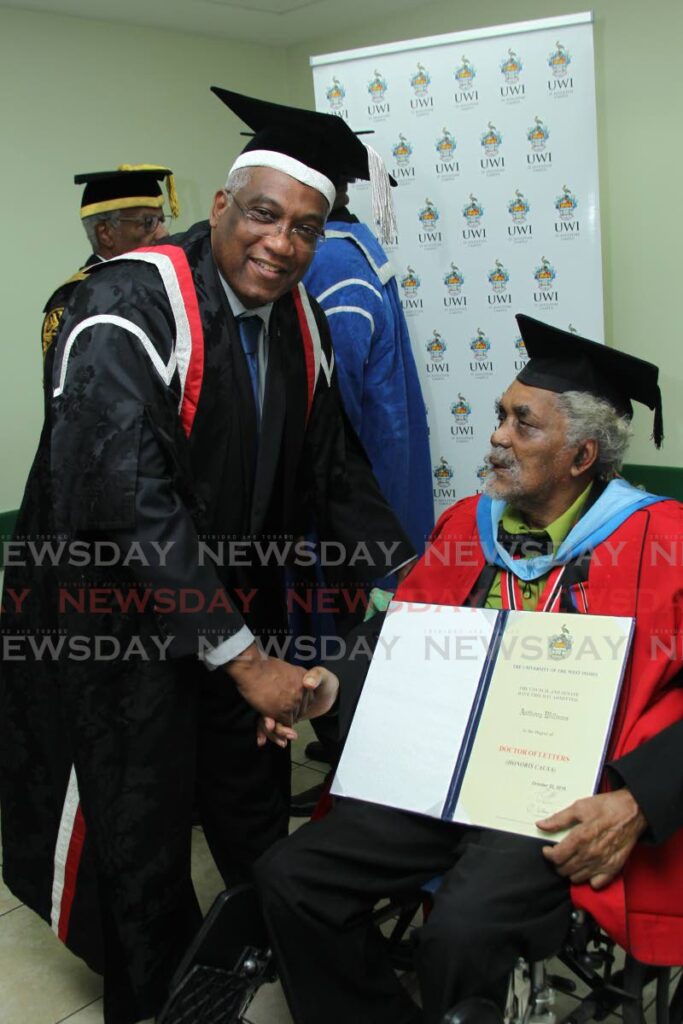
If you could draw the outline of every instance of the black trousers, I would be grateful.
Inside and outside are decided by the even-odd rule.
[[[170,978],[200,925],[201,916],[192,885],[190,856],[193,803],[198,805],[206,839],[227,887],[250,879],[254,861],[287,832],[289,801],[289,752],[269,744],[263,748],[256,747],[257,713],[241,698],[231,680],[220,670],[204,675],[184,704],[179,702],[174,720],[166,716],[167,732],[159,732],[156,745],[136,750],[136,817],[118,821],[116,831],[109,819],[118,818],[116,804],[101,811],[111,839],[113,865],[105,874],[106,850],[102,841],[97,857],[98,891],[104,934],[104,1024],[134,1024],[159,1012],[167,996]]]
[[[287,835],[290,795],[290,748],[281,749],[270,743],[260,749],[256,744],[257,712],[240,696],[233,682],[220,670],[204,676],[201,687],[198,717],[197,767],[197,800],[201,821],[210,850],[227,888],[250,879],[253,862],[277,840]]]
[[[542,857],[540,841],[504,833],[465,827],[354,800],[340,800],[327,818],[306,825],[268,851],[256,865],[256,875],[285,993],[296,1024],[416,1024],[439,1024],[444,1013],[460,999],[477,994],[503,1003],[509,971],[520,954],[536,960],[557,951],[568,929],[571,909],[568,885]],[[369,919],[369,912],[381,897],[411,892],[436,875],[444,875],[432,913],[420,933],[417,966],[424,1012],[420,1013],[397,979],[388,958],[385,943]]]

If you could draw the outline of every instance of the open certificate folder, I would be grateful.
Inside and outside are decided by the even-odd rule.
[[[332,794],[357,798],[439,818],[547,839],[534,823],[595,791],[599,780],[632,636],[632,617],[548,614],[391,602],[332,787]]]

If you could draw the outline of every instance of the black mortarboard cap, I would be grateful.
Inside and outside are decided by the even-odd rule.
[[[663,439],[663,422],[660,390],[658,384],[658,367],[647,361],[542,322],[519,313],[516,319],[530,359],[517,376],[521,383],[559,393],[570,391],[586,392],[609,401],[619,414],[631,418],[633,414],[632,401],[642,403],[654,412],[653,438],[658,449]]]
[[[336,184],[342,179],[356,178],[371,181],[373,188],[373,214],[378,222],[389,224],[387,213],[389,184],[396,184],[388,174],[381,158],[373,149],[365,145],[343,119],[335,115],[288,106],[254,98],[213,86],[212,90],[254,133],[231,169],[247,166],[271,166],[322,192],[331,208],[336,194]],[[395,233],[395,219],[391,225]]]
[[[81,218],[100,213],[141,206],[162,208],[164,199],[159,182],[165,179],[172,216],[178,216],[179,208],[173,175],[169,168],[156,165],[127,165],[123,164],[115,170],[79,174],[74,177],[74,184],[86,184],[81,201]]]

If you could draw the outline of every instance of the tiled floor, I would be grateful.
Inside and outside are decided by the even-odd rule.
[[[102,1024],[101,995],[101,980],[63,947],[46,924],[16,900],[0,881],[0,1024]],[[193,838],[193,878],[202,908],[205,912],[222,886],[200,829],[196,829]],[[278,983],[261,987],[247,1013],[250,1024],[293,1024]],[[293,791],[298,793],[321,781],[326,765],[305,760],[304,747],[313,735],[307,722],[293,748]],[[568,1012],[575,999],[559,993],[554,1010],[559,1020]],[[646,1013],[647,1024],[654,1023],[654,1005]],[[304,819],[292,819],[291,828],[299,827]],[[611,1016],[606,1021],[616,1024],[618,1016]],[[412,987],[412,979],[407,979],[408,986]]]
[[[101,995],[101,980],[59,942],[47,924],[18,902],[0,880],[0,1024],[60,1024],[67,1021],[71,1024],[102,1024]],[[193,878],[202,910],[206,911],[223,886],[208,850],[201,830],[195,829],[193,837]],[[279,985],[268,985],[260,990],[250,1008],[248,1017],[253,1024],[292,1024]],[[313,736],[309,723],[304,723],[299,739],[293,746],[293,792],[298,793],[322,781],[326,767],[323,763],[305,761],[304,747]],[[292,819],[292,828],[298,827],[305,819]]]

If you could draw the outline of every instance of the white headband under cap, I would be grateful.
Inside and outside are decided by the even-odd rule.
[[[236,159],[229,172],[228,179],[232,172],[244,167],[268,167],[285,173],[322,194],[332,210],[337,190],[332,181],[321,173],[309,167],[300,161],[283,153],[271,150],[251,150],[243,153]]]

